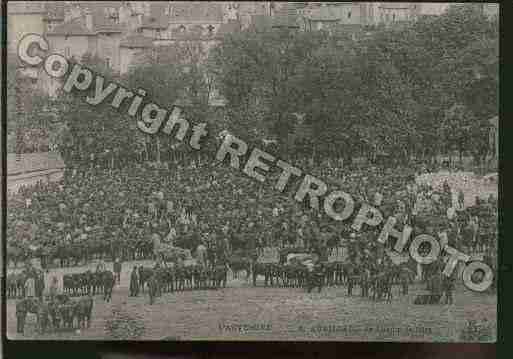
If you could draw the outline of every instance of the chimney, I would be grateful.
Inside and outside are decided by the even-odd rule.
[[[84,15],[85,20],[85,24],[87,28],[89,31],[93,31],[93,24],[91,11],[88,9],[86,9]]]

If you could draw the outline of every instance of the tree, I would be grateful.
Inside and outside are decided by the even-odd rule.
[[[147,63],[132,67],[131,71],[123,78],[123,82],[131,89],[143,88],[146,92],[146,98],[164,108],[171,110],[175,104],[185,109],[185,115],[194,122],[202,122],[208,118],[209,108],[209,100],[211,88],[204,60],[206,56],[204,48],[198,43],[187,42],[171,47],[164,47],[155,49],[153,56]],[[174,138],[161,132],[153,136],[145,136],[146,150],[150,157],[158,161],[171,159],[174,149],[178,144]]]
[[[48,112],[47,105],[49,98],[38,86],[33,75],[37,73],[37,69],[28,67],[21,63],[15,55],[9,55],[7,61],[7,76],[6,80],[7,92],[7,126],[8,136],[14,141],[7,144],[9,152],[23,153],[25,152],[44,151],[48,151],[48,133],[50,130],[50,120],[51,116]]]

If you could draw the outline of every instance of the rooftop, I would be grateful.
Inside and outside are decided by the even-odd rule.
[[[92,3],[83,7],[91,12],[93,23],[93,30],[97,32],[124,32],[124,27],[118,23],[116,19],[109,16],[108,8],[116,8],[119,7],[119,2],[116,7],[114,5],[107,7],[102,7],[94,4],[98,2],[90,2]],[[109,2],[104,2],[108,5]]]
[[[77,18],[68,22],[55,27],[52,31],[45,34],[51,36],[94,36],[95,32],[90,31],[86,26],[83,18]]]
[[[301,4],[303,3],[286,2],[282,3],[279,3],[279,6],[274,13],[272,17],[272,27],[299,27],[298,22],[298,10],[305,5]]]
[[[46,2],[45,7],[46,13],[44,17],[44,20],[49,21],[55,21],[64,20],[65,16],[65,4],[66,3],[62,2],[52,1],[54,2]]]
[[[45,2],[39,1],[20,1],[16,2],[11,0],[7,5],[7,14],[43,14],[46,12],[45,7]]]
[[[159,2],[150,2],[150,16],[143,16],[141,28],[154,29],[166,29],[169,24],[169,20],[170,16],[167,13],[169,6],[168,2],[163,2],[157,1]]]
[[[415,5],[410,3],[392,2],[388,2],[390,3],[381,3],[379,4],[379,8],[386,9],[410,9],[414,8]]]
[[[124,38],[120,43],[120,47],[133,48],[149,48],[153,47],[153,39],[149,37],[144,36],[140,34],[133,34]]]
[[[317,21],[340,21],[341,17],[338,11],[334,7],[330,6],[325,6],[321,7],[311,8],[306,9],[303,13],[306,18],[310,20]]]
[[[198,22],[211,22],[216,23],[223,22],[223,4],[217,2],[187,1],[173,1],[171,4],[171,13],[169,19],[169,23]]]

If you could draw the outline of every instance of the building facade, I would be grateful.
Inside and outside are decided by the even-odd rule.
[[[439,15],[446,11],[448,4],[440,3],[322,2],[299,2],[251,1],[245,2],[183,1],[18,1],[8,3],[8,47],[10,52],[15,52],[18,41],[27,33],[39,33],[46,36],[50,45],[50,51],[78,59],[89,53],[105,61],[106,65],[119,74],[124,74],[135,64],[145,60],[151,48],[192,44],[195,48],[200,49],[204,60],[211,48],[215,46],[227,35],[248,29],[259,31],[272,31],[278,29],[301,31],[333,30],[335,34],[349,34],[354,40],[356,34],[369,25],[398,23],[414,20],[421,15]],[[46,91],[54,94],[58,84],[40,71],[28,67],[25,71],[29,77],[42,80],[41,87]],[[482,4],[483,11],[488,17],[498,13],[498,4]]]

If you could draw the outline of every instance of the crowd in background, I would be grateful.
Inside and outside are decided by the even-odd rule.
[[[337,222],[304,203],[295,202],[294,197],[298,182],[292,183],[289,190],[279,194],[273,187],[280,172],[269,172],[266,184],[262,184],[222,163],[194,161],[157,169],[147,164],[123,168],[93,167],[67,169],[61,182],[40,183],[31,187],[22,187],[9,200],[8,223],[8,257],[21,252],[27,255],[34,251],[41,255],[52,253],[52,249],[78,246],[80,254],[97,245],[103,246],[109,254],[108,260],[119,258],[126,260],[136,259],[139,249],[146,248],[144,255],[152,255],[156,243],[167,243],[195,252],[200,243],[223,256],[235,253],[257,258],[264,247],[293,247],[315,252],[325,259],[332,249],[341,245],[347,246],[351,261],[380,261],[384,256],[384,249],[376,241],[382,226],[365,226],[357,233],[351,228],[352,220]],[[436,236],[446,230],[449,244],[465,253],[485,253],[490,259],[496,251],[497,223],[497,199],[491,195],[488,199],[476,199],[472,206],[463,206],[464,199],[461,190],[455,205],[449,184],[438,189],[415,183],[416,175],[439,169],[422,166],[386,168],[377,166],[341,166],[335,162],[317,166],[305,161],[296,165],[308,173],[324,180],[332,187],[337,187],[352,195],[355,201],[355,214],[363,201],[377,206],[385,219],[393,215],[398,219],[397,229],[408,223],[413,229],[413,234],[427,233]],[[392,247],[394,241],[389,241],[386,246]]]

